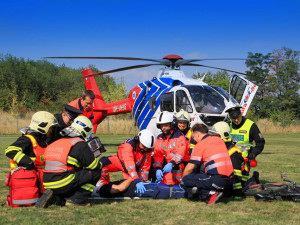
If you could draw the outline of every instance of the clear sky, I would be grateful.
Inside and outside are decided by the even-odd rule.
[[[284,46],[296,50],[300,50],[300,2],[296,0],[196,0],[66,0],[0,0],[0,53],[37,60],[45,56],[124,56],[150,58],[161,58],[168,54],[177,54],[185,58],[194,58],[247,57],[248,52],[257,52],[265,54]],[[91,64],[102,70],[107,70],[135,64],[127,61],[97,60],[58,60],[49,60],[59,65],[63,63],[73,68],[86,67]],[[159,67],[153,67],[113,74],[118,80],[123,76],[128,89],[139,83],[156,75]],[[208,65],[242,71],[246,69],[243,61],[207,62]],[[197,71],[202,72],[209,70],[201,68],[182,68],[188,77]],[[139,64],[144,62],[135,62]]]

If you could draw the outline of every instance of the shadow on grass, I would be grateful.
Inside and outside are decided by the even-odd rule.
[[[110,205],[116,203],[118,203],[126,201],[134,201],[147,200],[149,199],[136,199],[138,200],[132,199],[118,199],[110,198],[112,199],[106,198],[108,199],[89,199],[88,202],[92,204],[90,205],[100,205],[105,204]]]

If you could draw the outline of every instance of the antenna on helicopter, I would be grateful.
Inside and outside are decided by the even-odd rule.
[[[201,81],[203,81],[205,78],[208,72],[205,72],[203,76],[198,79]]]

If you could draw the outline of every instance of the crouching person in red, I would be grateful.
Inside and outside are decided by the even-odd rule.
[[[151,153],[153,149],[155,141],[155,138],[152,132],[148,130],[142,130],[133,138],[126,141],[118,147],[118,153],[114,155],[107,157],[102,157],[101,161],[108,166],[103,167],[102,172],[101,182],[104,184],[108,184],[110,181],[109,172],[113,172],[122,171],[123,173],[124,179],[131,178],[136,185],[137,193],[142,193],[146,190],[142,181],[147,181],[151,164]]]
[[[182,180],[182,184],[188,195],[188,198],[192,198],[197,197],[209,204],[213,204],[218,201],[226,190],[230,190],[232,185],[233,166],[224,141],[219,136],[210,136],[208,133],[208,128],[203,124],[195,124],[192,129],[193,134],[192,135],[197,144],[195,146],[189,162],[184,171]],[[205,171],[206,172],[201,174],[193,172],[199,165],[203,164]]]
[[[157,138],[154,150],[154,161],[153,165],[156,171],[156,176],[157,180],[163,184],[170,185],[176,185],[180,184],[184,167],[184,162],[189,160],[189,144],[187,140],[181,131],[176,130],[174,122],[173,114],[167,111],[163,111],[158,115],[157,120],[157,126],[162,132]],[[165,161],[166,165],[163,166]]]
[[[36,208],[44,208],[51,204],[71,206],[89,206],[87,200],[91,195],[94,189],[96,183],[99,179],[102,165],[92,152],[88,142],[92,138],[93,130],[93,126],[90,120],[84,116],[78,116],[73,122],[70,127],[65,128],[62,132],[65,137],[54,142],[46,148],[44,156],[45,160],[44,179],[43,183],[46,190],[36,204]]]

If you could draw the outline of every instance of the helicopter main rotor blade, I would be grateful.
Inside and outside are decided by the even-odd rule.
[[[202,61],[206,61],[215,60],[215,61],[222,60],[248,60],[248,58],[212,58],[208,59],[191,59],[183,60],[179,60],[176,62],[176,66],[180,66],[188,64],[194,62]]]
[[[278,58],[279,59],[273,58],[205,58],[207,59],[203,58],[205,59],[195,59],[179,60],[174,64],[177,66],[183,66],[194,62],[205,61],[218,61],[227,60],[231,61],[238,60],[245,61],[247,60],[252,61],[256,61],[260,60],[265,61],[287,61],[290,59]]]
[[[164,64],[166,60],[160,59],[150,59],[144,58],[128,57],[72,57],[66,56],[64,57],[45,57],[43,58],[50,59],[105,59],[120,60],[124,60],[141,61],[146,61],[162,63]]]
[[[157,65],[162,65],[160,64],[144,64],[140,65],[136,65],[134,66],[124,67],[120,68],[106,71],[101,71],[103,72],[96,73],[89,75],[83,76],[85,77],[89,77],[93,76],[93,77],[101,75],[106,74],[117,72],[128,70],[139,68],[147,67]]]
[[[248,75],[245,73],[240,72],[227,69],[217,67],[209,66],[204,65],[200,64],[188,63],[190,64],[185,64],[183,65],[190,66],[197,66],[209,68],[221,70],[229,72],[231,72],[243,75]]]

